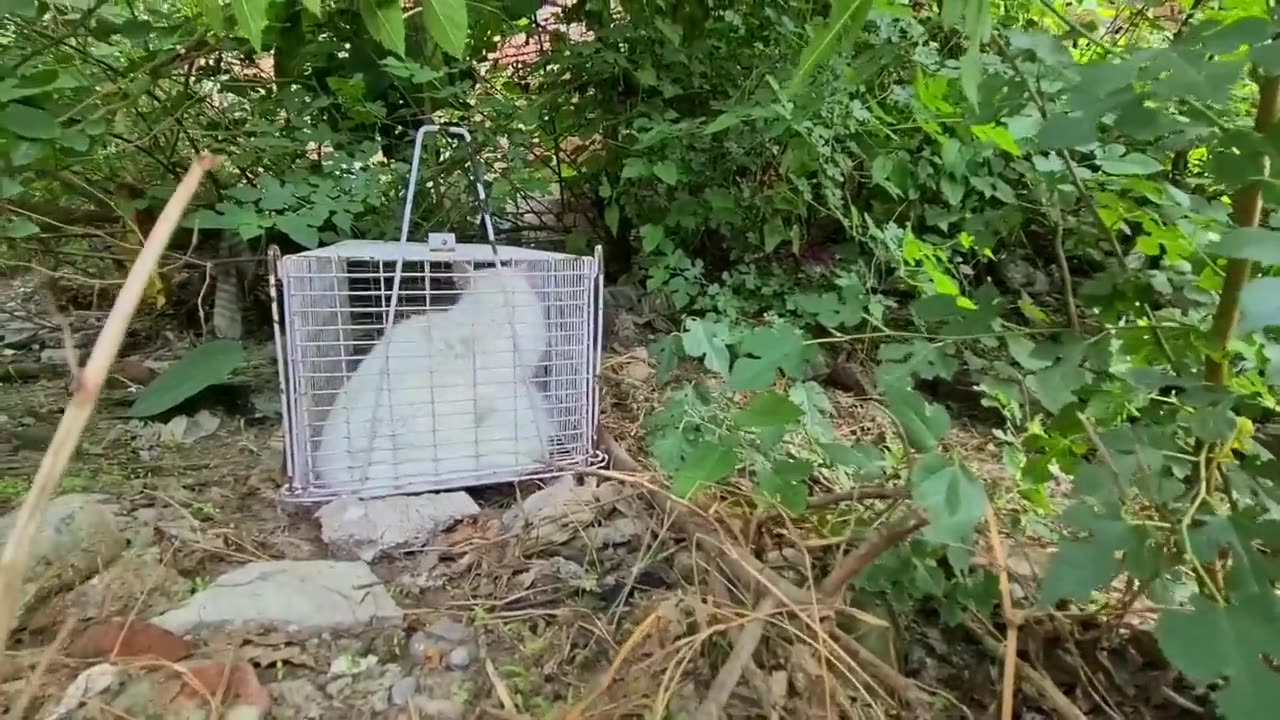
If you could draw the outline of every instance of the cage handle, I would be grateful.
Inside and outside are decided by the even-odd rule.
[[[416,134],[404,209],[400,239],[400,243],[407,243],[409,234],[413,203],[418,179],[423,141],[427,134],[448,134],[456,137],[461,145],[466,149],[470,174],[485,236],[497,259],[497,248],[495,234],[487,194],[485,190],[482,170],[479,158],[475,151],[470,132],[466,128],[455,125],[441,125],[429,124],[420,127]]]

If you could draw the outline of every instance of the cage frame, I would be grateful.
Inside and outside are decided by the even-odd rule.
[[[399,241],[348,240],[285,256],[275,244],[267,250],[271,311],[280,388],[285,482],[280,494],[283,501],[295,503],[320,503],[344,497],[371,498],[472,488],[530,477],[547,477],[604,464],[605,456],[599,449],[600,396],[599,379],[603,353],[603,307],[604,273],[602,248],[597,244],[591,256],[497,243],[477,154],[472,149],[470,132],[459,126],[423,125],[416,134]],[[516,261],[546,261],[569,260],[590,263],[582,290],[583,331],[586,341],[580,369],[585,384],[580,415],[582,440],[570,459],[544,463],[541,470],[498,479],[464,477],[433,483],[421,478],[402,480],[396,487],[376,486],[371,489],[317,487],[318,472],[311,459],[314,452],[308,431],[323,424],[308,420],[300,372],[306,360],[300,356],[294,335],[301,327],[291,301],[289,264],[292,258],[331,258],[334,263],[356,260],[386,262],[393,246],[395,265],[384,324],[379,335],[379,343],[396,321],[405,261],[424,263],[424,278],[431,278],[431,263],[465,261],[507,264]],[[426,134],[452,134],[469,151],[471,175],[487,244],[454,244],[452,233],[428,233],[428,243],[408,243],[413,201],[418,178],[422,144]],[[335,291],[334,297],[349,300],[350,289]],[[343,389],[355,370],[344,370]],[[350,304],[333,308],[338,312],[351,312]],[[483,257],[480,249],[487,248],[492,255]],[[561,428],[559,433],[578,432]]]

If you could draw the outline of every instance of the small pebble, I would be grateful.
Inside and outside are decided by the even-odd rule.
[[[414,699],[413,705],[419,716],[425,720],[462,720],[466,712],[466,708],[461,704],[453,700],[419,697]]]
[[[441,639],[450,641],[454,643],[461,643],[470,639],[472,634],[471,628],[464,623],[449,619],[444,619],[432,624],[426,631],[429,634]]]
[[[390,703],[394,706],[406,705],[410,701],[417,690],[417,680],[414,676],[409,676],[398,679],[390,688]]]
[[[463,645],[453,649],[449,654],[447,658],[447,663],[450,668],[456,670],[463,670],[470,666],[472,659],[472,652],[468,646]]]

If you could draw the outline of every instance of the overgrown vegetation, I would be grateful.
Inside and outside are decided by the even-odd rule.
[[[614,275],[637,279],[679,317],[680,330],[651,346],[664,375],[689,358],[709,371],[672,389],[666,409],[649,423],[650,454],[678,494],[694,497],[736,477],[756,488],[759,500],[805,515],[814,484],[903,483],[930,522],[920,537],[887,553],[864,580],[907,611],[929,603],[953,621],[972,611],[988,617],[999,603],[993,578],[967,568],[989,501],[1017,531],[1053,536],[1058,548],[1036,602],[1040,611],[1070,603],[1115,613],[1142,599],[1162,609],[1155,631],[1167,662],[1204,689],[1223,718],[1264,717],[1280,698],[1280,608],[1276,594],[1280,465],[1267,427],[1277,408],[1280,236],[1265,208],[1280,198],[1271,168],[1280,152],[1280,17],[1263,1],[1116,4],[1082,12],[1052,0],[816,3],[605,2],[567,2],[546,52],[519,68],[486,59],[506,39],[540,26],[534,2],[487,3],[284,0],[69,4],[5,0],[0,5],[0,229],[7,257],[57,273],[111,280],[110,259],[125,260],[144,210],[167,196],[194,148],[216,150],[229,158],[190,226],[231,234],[258,248],[274,241],[308,248],[343,237],[394,238],[410,133],[423,118],[468,124],[497,174],[494,205],[511,209],[519,196],[557,194],[595,221]],[[849,444],[840,438],[814,364],[830,348],[853,348],[875,354],[874,385],[903,442]],[[958,411],[993,419],[1008,482],[980,476],[944,445]],[[471,223],[464,174],[453,184],[442,171],[417,219],[424,228]],[[925,389],[972,385],[979,403],[948,409]],[[166,277],[154,299],[191,303]],[[443,152],[435,160],[446,170],[461,167]]]

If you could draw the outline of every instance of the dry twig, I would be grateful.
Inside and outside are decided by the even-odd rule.
[[[138,255],[115,302],[88,360],[75,385],[74,393],[55,432],[26,497],[16,516],[13,529],[0,556],[0,649],[5,647],[16,620],[22,584],[29,565],[30,552],[39,523],[96,405],[102,386],[117,355],[137,306],[167,244],[205,173],[215,167],[220,159],[205,153],[196,159],[166,205]]]

